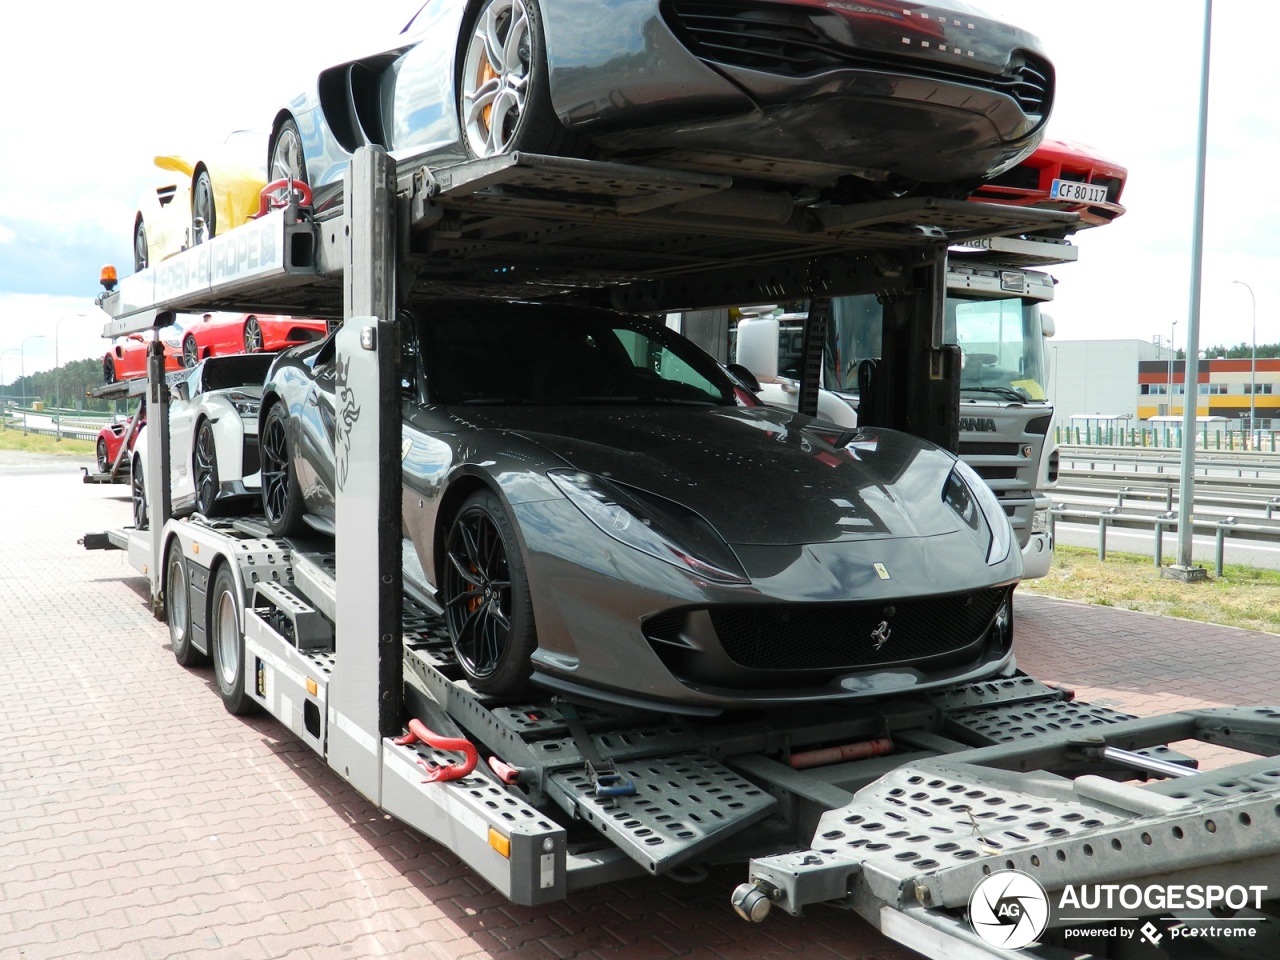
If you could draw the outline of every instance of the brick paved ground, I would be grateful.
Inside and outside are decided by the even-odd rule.
[[[576,894],[563,903],[533,909],[511,906],[446,851],[379,813],[291,735],[268,719],[240,720],[224,713],[208,670],[180,669],[168,650],[167,631],[145,609],[145,584],[118,553],[87,553],[75,543],[83,533],[127,522],[126,488],[82,486],[68,467],[0,454],[0,959],[16,958],[360,958],[376,956],[458,958],[757,960],[802,954],[809,960],[864,958],[903,960],[911,957],[854,916],[819,910],[800,921],[777,915],[758,927],[740,922],[728,908],[728,891],[745,876],[740,867],[720,870],[698,887],[647,878]],[[1025,596],[1017,608],[1022,666],[1039,677],[1075,686],[1082,697],[1144,715],[1193,704],[1263,703],[1277,698],[1279,638]]]

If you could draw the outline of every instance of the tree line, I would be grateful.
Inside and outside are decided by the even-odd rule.
[[[16,377],[10,382],[0,388],[0,395],[6,403],[24,396],[31,400],[40,400],[51,408],[56,402],[60,407],[82,409],[87,411],[110,412],[114,407],[114,402],[86,397],[88,390],[103,384],[102,359],[96,358],[69,362],[56,369],[27,375],[23,378]]]

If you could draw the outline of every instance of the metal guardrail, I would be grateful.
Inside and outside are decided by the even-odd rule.
[[[0,429],[7,430],[21,431],[25,434],[31,434],[51,436],[59,436],[58,426],[36,427],[25,424],[21,418],[1,417],[0,422]],[[61,436],[66,439],[96,440],[103,426],[70,426],[64,423],[61,428]]]
[[[1088,464],[1089,473],[1100,473],[1100,466],[1109,465],[1113,473],[1122,473],[1121,467],[1127,468],[1127,472],[1137,473],[1145,469],[1152,470],[1159,476],[1171,471],[1175,477],[1181,466],[1180,453],[1176,450],[1099,448],[1095,446],[1061,446],[1059,450],[1060,464]],[[1234,472],[1239,479],[1249,475],[1256,479],[1268,479],[1280,484],[1280,453],[1254,452],[1232,452],[1222,453],[1198,450],[1195,459],[1196,479],[1220,477],[1225,473]]]
[[[1105,562],[1107,549],[1106,535],[1109,527],[1151,528],[1153,532],[1153,556],[1155,568],[1161,567],[1163,556],[1163,533],[1178,531],[1178,518],[1175,511],[1157,515],[1118,512],[1120,507],[1114,506],[1100,511],[1072,508],[1065,503],[1058,503],[1050,510],[1049,527],[1050,537],[1056,537],[1056,524],[1062,520],[1093,521],[1098,525],[1098,559]],[[1218,520],[1192,519],[1193,530],[1213,531],[1215,536],[1215,577],[1223,575],[1225,546],[1228,537],[1238,537],[1266,543],[1280,543],[1280,522],[1270,524],[1241,522],[1235,517],[1229,516]]]

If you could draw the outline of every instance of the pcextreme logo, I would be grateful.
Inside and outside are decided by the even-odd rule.
[[[1047,925],[1049,914],[1048,896],[1040,883],[1033,877],[1020,871],[1006,870],[993,873],[983,878],[975,887],[969,901],[970,922],[976,934],[986,943],[1008,949],[1020,949],[1038,940]]]

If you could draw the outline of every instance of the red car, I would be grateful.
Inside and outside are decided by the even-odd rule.
[[[180,348],[183,366],[192,367],[207,357],[280,350],[303,343],[322,339],[327,333],[327,321],[321,320],[254,314],[207,313],[201,316],[185,318],[180,324]]]
[[[1072,211],[1080,214],[1081,219],[1076,229],[1107,224],[1126,211],[1119,201],[1127,178],[1127,168],[1100,158],[1091,149],[1077,144],[1046,139],[1026,160],[982,185],[969,196],[971,200]]]
[[[133,425],[134,429],[130,430],[130,422],[111,424],[100,431],[96,444],[96,464],[98,472],[103,474],[110,473],[122,444],[126,443],[126,433],[128,449],[132,451],[141,427],[147,422],[144,407]],[[126,457],[122,463],[120,473],[127,477],[129,458]]]
[[[150,341],[139,334],[135,333],[115,340],[103,360],[103,379],[106,384],[138,378],[146,376],[147,349]],[[182,368],[181,356],[178,342],[162,335],[165,346],[165,371],[175,371]]]

